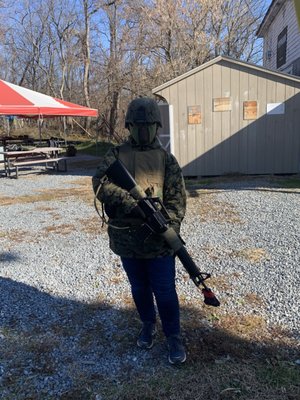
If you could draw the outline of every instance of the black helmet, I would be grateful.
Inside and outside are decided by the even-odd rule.
[[[162,127],[161,117],[159,108],[155,100],[147,97],[137,98],[132,101],[131,102],[128,107],[125,119],[125,126],[128,130],[130,124],[152,124],[156,123],[160,127]]]

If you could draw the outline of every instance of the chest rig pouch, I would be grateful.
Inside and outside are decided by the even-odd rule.
[[[147,150],[143,150],[132,148],[129,144],[125,144],[119,147],[119,157],[138,184],[150,197],[159,197],[163,202],[163,191],[165,171],[165,150],[161,148]]]

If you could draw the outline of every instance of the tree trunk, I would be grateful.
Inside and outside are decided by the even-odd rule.
[[[83,44],[84,67],[83,87],[86,106],[90,107],[89,81],[90,59],[90,16],[88,10],[88,0],[83,0],[84,16],[84,25],[85,31],[84,29]],[[85,129],[89,131],[91,121],[90,117],[85,118]]]
[[[110,112],[109,129],[109,133],[111,140],[114,136],[117,123],[118,117],[119,104],[120,94],[118,91],[114,91],[112,95],[112,100]]]

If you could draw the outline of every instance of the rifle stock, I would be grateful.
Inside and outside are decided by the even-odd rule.
[[[118,159],[106,170],[106,175],[109,180],[130,193],[133,198],[138,201],[139,206],[145,216],[145,223],[149,229],[150,232],[154,232],[161,235],[180,260],[182,264],[197,287],[202,286],[202,292],[204,296],[204,303],[216,307],[221,304],[209,287],[207,287],[204,281],[210,277],[210,274],[201,272],[187,251],[182,240],[173,228],[169,227],[168,222],[160,210],[157,205],[159,203],[162,208],[164,206],[159,199],[148,197],[144,191],[135,181],[122,162]]]

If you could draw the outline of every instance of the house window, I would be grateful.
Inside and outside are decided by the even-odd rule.
[[[287,38],[287,27],[285,27],[283,31],[278,35],[277,46],[277,68],[281,67],[283,65],[286,63],[286,58]]]

